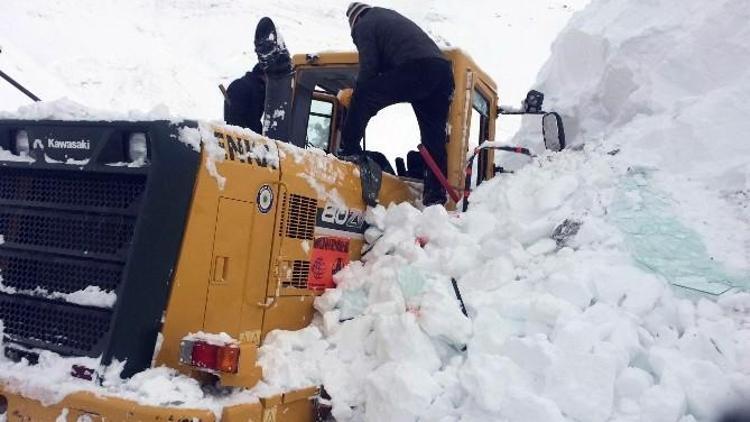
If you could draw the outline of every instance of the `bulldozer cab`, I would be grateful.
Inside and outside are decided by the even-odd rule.
[[[444,50],[445,57],[453,64],[455,90],[447,124],[448,182],[458,190],[471,189],[494,176],[494,151],[490,149],[481,151],[468,170],[467,159],[483,141],[494,141],[498,99],[496,84],[464,53],[458,49]],[[358,54],[352,52],[342,53],[300,54],[293,57],[294,75],[289,128],[289,142],[304,148],[315,148],[336,155],[341,141],[341,131],[347,110],[337,99],[336,95],[340,90],[355,87],[358,70]],[[425,165],[418,153],[412,151],[391,163],[382,151],[370,150],[366,153],[386,172],[396,177],[420,183],[424,175]],[[393,143],[406,142],[402,139],[392,139]]]

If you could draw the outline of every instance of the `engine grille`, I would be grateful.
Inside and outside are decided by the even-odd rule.
[[[48,349],[64,354],[95,356],[102,354],[111,325],[113,310],[71,303],[50,297],[50,293],[72,293],[93,285],[104,291],[118,291],[135,231],[138,207],[145,190],[146,175],[130,173],[114,174],[61,170],[29,168],[3,168],[0,177],[0,233],[4,238],[4,244],[0,245],[0,274],[4,288],[0,296],[0,317],[5,327],[5,334],[11,341],[25,346]]]

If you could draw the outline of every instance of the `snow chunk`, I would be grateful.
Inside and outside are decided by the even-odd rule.
[[[601,354],[577,353],[566,352],[559,355],[549,370],[545,384],[545,394],[555,401],[564,414],[583,422],[602,422],[607,420],[613,412],[614,398],[614,387],[616,368],[614,359],[610,356]]]

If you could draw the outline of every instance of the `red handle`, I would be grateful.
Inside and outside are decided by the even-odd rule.
[[[460,199],[459,193],[450,185],[446,177],[442,172],[438,166],[423,144],[418,145],[418,149],[425,162],[436,177],[442,186],[444,187],[451,198],[455,203],[458,203]]]

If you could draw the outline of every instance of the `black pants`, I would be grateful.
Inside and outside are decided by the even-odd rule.
[[[227,96],[229,100],[224,102],[224,120],[229,124],[247,128],[259,134],[262,134],[262,125],[261,118],[264,111],[265,95],[265,82],[257,75],[249,71],[247,74],[231,83],[227,90]]]
[[[364,81],[357,84],[349,111],[342,132],[342,154],[349,155],[358,153],[362,150],[359,145],[369,120],[381,110],[391,105],[399,103],[411,103],[420,128],[421,140],[440,168],[443,174],[447,174],[446,131],[446,124],[454,86],[451,63],[445,60],[434,58],[411,61],[368,81]],[[431,171],[426,166],[424,200],[425,204],[442,203],[446,198],[445,190]]]

